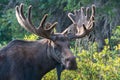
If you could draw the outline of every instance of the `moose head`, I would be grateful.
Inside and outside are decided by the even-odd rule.
[[[15,71],[19,70],[21,70],[21,73],[17,72],[16,74],[14,71],[14,68],[12,73],[11,70],[9,70],[7,71],[11,73],[9,78],[12,78],[7,80],[15,79],[13,80],[19,80],[18,78],[21,76],[20,80],[34,80],[32,79],[40,80],[46,73],[55,68],[58,64],[62,65],[62,66],[64,69],[73,70],[77,69],[76,57],[73,54],[70,49],[70,41],[79,38],[81,38],[89,34],[92,30],[94,25],[95,7],[93,4],[92,8],[91,17],[89,14],[89,7],[88,9],[87,7],[85,12],[83,7],[79,10],[74,11],[74,13],[68,13],[68,16],[72,23],[69,27],[62,32],[60,33],[55,33],[53,29],[56,27],[57,23],[57,22],[52,23],[46,22],[46,17],[47,19],[48,14],[45,14],[38,27],[34,26],[31,19],[32,19],[31,10],[32,6],[29,6],[28,11],[27,17],[24,16],[23,11],[23,4],[20,4],[20,6],[16,6],[15,11],[16,9],[16,17],[20,25],[28,31],[37,35],[44,38],[44,39],[39,40],[35,41],[30,41],[16,40],[9,43],[8,46],[4,47],[0,52],[0,55],[3,55],[9,58],[9,60],[14,61],[10,64],[8,65],[13,65],[13,67],[19,64],[20,63],[16,63],[16,58],[14,57],[10,57],[16,55],[17,59],[22,59],[21,61],[19,60],[22,65],[15,68]],[[5,74],[1,76],[1,73],[0,75],[0,79],[4,79]],[[25,69],[25,73],[21,68],[25,66],[27,66]],[[11,76],[13,72],[15,73],[15,75],[11,77]],[[1,63],[0,66],[4,67]],[[32,77],[36,74],[35,78]],[[31,69],[28,68],[32,66],[32,69],[30,68]],[[60,77],[58,77],[58,80],[60,80]],[[20,76],[17,75],[17,73],[19,73],[19,74]],[[30,73],[30,71],[32,72],[34,73]],[[59,76],[61,75],[59,74],[58,74]],[[29,66],[28,64],[29,62]],[[24,77],[23,75],[24,73]],[[70,31],[71,30],[73,31]],[[8,51],[5,51],[6,50]],[[36,71],[37,70],[39,71]]]

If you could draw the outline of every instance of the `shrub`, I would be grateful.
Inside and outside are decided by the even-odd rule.
[[[113,46],[114,49],[116,44],[117,45],[120,44],[120,26],[117,26],[116,28],[112,30],[112,34],[111,38],[110,45]]]
[[[119,48],[115,49],[117,50],[112,51],[109,49],[109,45],[103,47],[105,48],[103,49],[102,52],[97,53],[95,49],[91,55],[91,52],[86,50],[82,50],[81,52],[77,54],[77,59],[78,69],[75,71],[71,71],[65,70],[63,71],[61,76],[61,80],[119,80],[120,78],[120,58],[118,52]],[[57,80],[56,71],[55,69],[45,75],[42,80]],[[95,47],[94,45],[94,47],[93,50]]]
[[[27,35],[24,36],[24,40],[36,40],[40,37],[34,34],[30,34],[30,35],[27,36]]]

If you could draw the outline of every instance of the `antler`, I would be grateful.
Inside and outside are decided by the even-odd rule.
[[[29,6],[28,11],[28,12],[27,16],[28,14],[27,18],[24,16],[23,11],[23,4],[20,4],[20,6],[16,6],[16,17],[20,25],[28,31],[29,31],[37,35],[42,37],[47,38],[49,39],[51,34],[52,34],[53,28],[56,26],[57,22],[53,23],[54,24],[48,23],[47,22],[45,26],[45,22],[48,15],[46,13],[40,23],[39,27],[36,28],[32,23],[31,19],[32,15],[31,14],[31,10],[32,6]]]
[[[86,14],[85,14],[83,6],[80,10],[74,11],[74,14],[70,13],[68,13],[68,16],[73,23],[73,24],[61,33],[65,34],[69,31],[67,30],[76,29],[73,31],[77,33],[74,34],[72,33],[68,33],[69,40],[70,39],[75,39],[73,38],[77,39],[75,38],[81,38],[89,34],[89,31],[90,33],[93,28],[94,24],[95,9],[95,5],[92,5],[92,12],[90,17],[89,15],[89,11],[90,13],[89,8],[88,6],[86,9]]]

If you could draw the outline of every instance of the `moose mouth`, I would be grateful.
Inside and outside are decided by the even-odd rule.
[[[64,64],[64,68],[67,70],[76,70],[78,68],[77,65],[76,60],[74,61],[68,61]]]
[[[76,70],[77,68],[77,66],[72,66],[68,67],[70,66],[65,66],[65,69],[68,70]]]
[[[77,69],[77,65],[75,61],[74,65],[65,65],[65,69],[70,70],[76,70]]]

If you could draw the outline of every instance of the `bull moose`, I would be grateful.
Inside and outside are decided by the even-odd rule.
[[[29,6],[28,11],[27,17],[24,16],[23,11],[23,4],[20,4],[20,6],[16,6],[15,10],[16,12],[16,17],[18,21],[19,24],[28,31],[29,31],[41,37],[43,37],[43,39],[38,40],[34,41],[16,40],[11,41],[7,46],[3,47],[0,51],[0,80],[41,80],[44,75],[51,70],[57,67],[58,71],[58,80],[60,80],[60,72],[65,69],[72,70],[78,69],[77,68],[76,58],[70,50],[70,41],[79,38],[81,38],[89,34],[92,30],[94,25],[95,8],[94,4],[92,7],[90,13],[90,8],[83,8],[83,7],[79,10],[74,11],[74,13],[68,13],[68,16],[69,18],[72,22],[72,24],[62,32],[60,33],[55,33],[53,29],[54,29],[57,24],[57,22],[51,23],[46,22],[47,14],[45,14],[38,27],[35,27],[32,22],[31,17],[32,17],[31,12],[31,10],[32,6]],[[91,13],[91,15],[88,14]],[[73,34],[72,32],[73,30]]]

